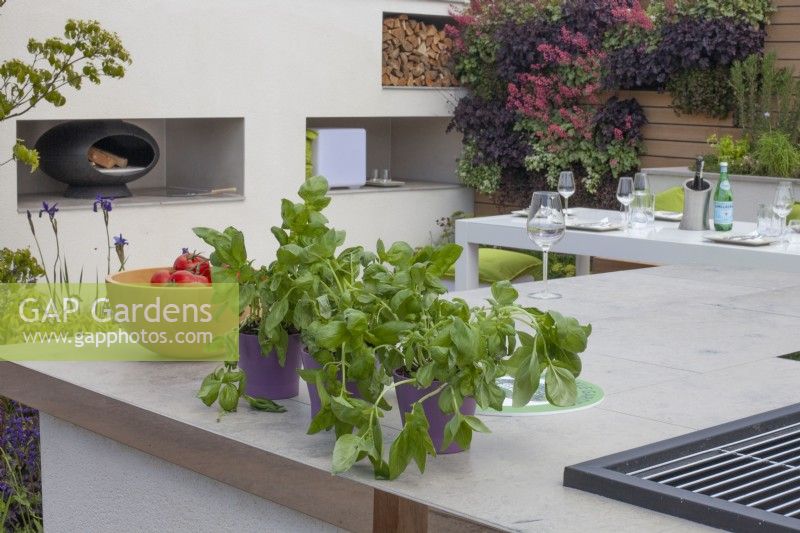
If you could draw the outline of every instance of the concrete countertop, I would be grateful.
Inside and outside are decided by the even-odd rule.
[[[284,414],[263,414],[245,407],[217,422],[217,412],[193,397],[202,378],[214,366],[202,363],[0,363],[0,393],[20,400],[53,415],[185,467],[349,529],[367,530],[372,507],[365,490],[379,489],[487,527],[515,531],[700,531],[703,526],[562,486],[563,467],[797,402],[800,363],[776,357],[799,350],[800,278],[796,274],[675,266],[557,280],[550,283],[564,298],[544,304],[528,299],[523,302],[557,310],[594,325],[581,377],[602,386],[607,396],[601,405],[581,411],[543,416],[484,418],[493,434],[476,434],[469,452],[430,459],[424,477],[412,465],[400,479],[390,482],[374,481],[366,464],[338,477],[328,475],[333,441],[331,434],[305,435],[309,414],[305,391],[297,400],[282,401],[289,411]],[[280,483],[261,477],[260,460],[284,473]],[[489,294],[487,288],[458,294],[477,305]],[[337,494],[308,506],[307,490]],[[393,437],[399,424],[396,414],[387,418],[387,436]],[[533,284],[518,285],[521,295],[532,291]]]

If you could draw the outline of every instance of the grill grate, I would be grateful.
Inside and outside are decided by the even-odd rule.
[[[641,447],[566,467],[564,473],[564,485],[727,530],[746,533],[800,532],[800,403]]]
[[[800,422],[779,428],[757,435],[677,458],[627,473],[627,475],[755,508],[789,517],[800,518]]]

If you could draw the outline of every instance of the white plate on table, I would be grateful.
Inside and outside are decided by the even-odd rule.
[[[742,234],[729,234],[725,233],[721,234],[715,233],[707,233],[702,236],[707,240],[718,243],[739,245],[746,246],[764,246],[775,243],[779,240],[777,237],[765,237],[754,233]]]
[[[670,221],[679,222],[682,220],[683,212],[667,211],[655,211],[654,213],[655,219],[665,221]]]
[[[587,231],[602,232],[614,231],[622,229],[623,225],[619,223],[613,223],[605,219],[598,221],[593,221],[567,220],[566,225],[567,229]]]
[[[515,210],[510,213],[511,215],[521,217],[527,217],[529,213],[527,209],[523,209],[519,210]],[[566,212],[567,215],[573,215],[574,213],[572,209],[568,209]]]

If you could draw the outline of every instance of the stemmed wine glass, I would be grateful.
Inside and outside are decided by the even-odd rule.
[[[538,191],[533,194],[527,221],[527,230],[529,238],[543,251],[543,290],[529,295],[533,298],[540,299],[554,299],[561,298],[560,294],[548,292],[548,254],[551,247],[563,238],[566,230],[564,216],[559,193]]]
[[[576,190],[573,172],[569,171],[560,172],[557,190],[564,199],[564,207],[565,221],[569,214],[568,200],[575,192]]]
[[[791,211],[794,203],[792,183],[788,181],[784,181],[779,183],[775,193],[772,209],[775,214],[781,217],[781,240],[785,239],[784,238],[786,222],[786,218]]]
[[[629,207],[633,200],[634,194],[634,183],[632,177],[622,177],[619,179],[616,196],[618,200],[625,208],[625,227],[629,227],[630,215]]]

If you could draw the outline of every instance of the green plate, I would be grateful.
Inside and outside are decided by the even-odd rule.
[[[488,416],[523,416],[553,414],[569,412],[585,409],[599,404],[604,399],[604,391],[598,386],[581,379],[577,379],[577,399],[575,405],[567,407],[559,407],[549,404],[545,398],[543,384],[538,388],[530,403],[522,407],[513,407],[511,398],[513,385],[513,378],[503,378],[497,382],[507,393],[502,412],[491,409],[484,410],[478,409],[478,414]]]

